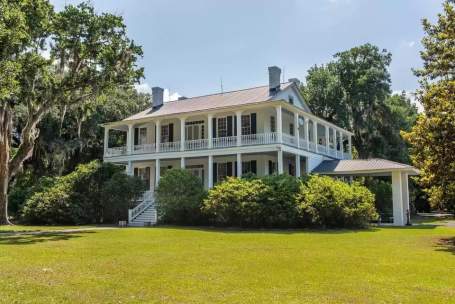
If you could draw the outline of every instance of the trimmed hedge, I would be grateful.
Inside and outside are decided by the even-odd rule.
[[[51,183],[40,191],[33,194],[24,204],[21,214],[21,221],[33,224],[76,224],[111,223],[126,219],[129,205],[133,199],[139,196],[145,187],[142,181],[137,178],[127,176],[120,167],[110,164],[93,161],[87,164],[80,165],[70,174],[57,178]]]

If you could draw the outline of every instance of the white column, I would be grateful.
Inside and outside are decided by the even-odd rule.
[[[156,152],[160,152],[161,135],[161,125],[159,120],[158,119],[155,123],[156,129]]]
[[[132,161],[128,161],[126,168],[126,174],[129,176],[133,176],[134,174],[133,166]]]
[[[280,105],[278,106],[276,106],[276,112],[277,118],[276,120],[277,128],[276,128],[278,136],[278,142],[281,143],[282,143],[282,106]]]
[[[402,226],[406,223],[404,223],[403,204],[403,199],[401,173],[398,171],[393,171],[392,174],[392,189],[393,211],[393,225],[398,226]]]
[[[158,186],[160,178],[160,159],[156,159],[155,170],[155,185]]]
[[[301,175],[300,157],[300,155],[296,154],[295,157],[295,164],[296,164],[295,168],[296,172],[295,176],[298,177],[302,176]]]
[[[241,153],[237,153],[237,177],[241,177],[242,175],[242,160]]]
[[[337,131],[336,129],[332,129],[334,130],[334,148],[337,154],[338,149],[337,146],[338,142],[337,135]]]
[[[185,123],[186,119],[187,118],[184,117],[180,118],[180,151],[184,151],[185,149]]]
[[[277,157],[278,174],[283,174],[283,152],[282,150],[278,150]]]
[[[237,146],[241,146],[241,135],[242,137],[241,119],[242,111],[236,111],[237,129]]]
[[[105,127],[104,132],[104,154],[105,156],[109,147],[108,144],[109,146],[109,128],[107,127]]]
[[[212,140],[213,136],[212,132],[213,128],[212,124],[213,116],[212,114],[208,114],[207,119],[208,119],[207,123],[208,131],[207,129],[208,139],[208,147],[209,149],[212,148]]]
[[[128,124],[127,142],[127,150],[128,154],[131,154],[134,150],[134,126],[130,124],[129,126]]]
[[[185,169],[185,158],[183,157],[181,157],[180,162],[181,169]]]
[[[407,173],[401,173],[402,191],[403,208],[404,224],[408,224],[408,212],[410,215],[410,207],[409,202],[410,204],[409,194],[408,175]]]
[[[326,124],[325,129],[325,139],[326,153],[328,154],[330,146],[329,143],[329,128]]]
[[[208,189],[213,188],[213,157],[214,156],[210,155],[208,157]]]
[[[299,130],[299,115],[296,111],[294,114],[294,128],[295,142],[298,148],[300,147],[299,143],[300,139]]]
[[[305,117],[304,124],[304,134],[306,141],[306,150],[309,150],[309,140],[310,136],[309,129],[309,121],[307,117]]]
[[[315,146],[315,151],[318,152],[318,133],[317,135],[318,126],[317,122],[313,120],[313,138]]]
[[[351,158],[352,158],[352,137],[349,133],[348,138],[348,152]]]

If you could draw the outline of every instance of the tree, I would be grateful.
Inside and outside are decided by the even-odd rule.
[[[427,19],[423,19],[423,27],[426,35],[422,40],[424,50],[420,53],[423,61],[423,68],[414,72],[420,79],[421,89],[416,93],[425,111],[418,117],[417,122],[410,132],[403,134],[412,146],[411,153],[413,164],[420,169],[419,183],[428,195],[431,206],[438,209],[445,209],[455,212],[455,86],[455,12],[454,1],[446,0],[443,5],[444,13],[438,15],[438,21],[432,25]]]
[[[417,109],[404,94],[390,95],[390,76],[388,72],[388,67],[391,61],[391,54],[384,50],[380,51],[378,47],[368,44],[335,54],[334,60],[325,65],[311,67],[308,73],[305,84],[301,89],[304,97],[314,114],[345,128],[353,130],[354,134],[353,144],[360,158],[377,157],[383,157],[402,162],[408,162],[407,147],[400,135],[400,130],[409,130],[415,120],[417,113]]]
[[[47,0],[1,0],[0,35],[1,47],[0,66],[12,66],[11,71],[7,70],[7,77],[0,77],[7,80],[6,89],[2,89],[0,109],[0,224],[7,224],[7,195],[9,183],[21,169],[24,161],[31,157],[39,131],[38,124],[49,111],[59,106],[77,107],[89,105],[102,94],[120,86],[129,86],[143,76],[143,70],[136,67],[137,58],[142,55],[142,49],[126,36],[126,28],[121,17],[106,13],[97,15],[91,5],[84,3],[66,6],[63,11],[55,13]],[[25,111],[25,124],[20,130],[15,154],[10,157],[14,112],[21,107]],[[50,49],[50,59],[45,58],[42,53]]]

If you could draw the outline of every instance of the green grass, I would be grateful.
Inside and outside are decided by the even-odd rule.
[[[0,235],[0,303],[375,303],[455,303],[455,228],[430,225],[424,225],[407,228],[373,228],[369,230],[299,231],[249,231],[163,227],[159,228],[135,228],[91,231],[63,234],[55,232],[45,235]]]

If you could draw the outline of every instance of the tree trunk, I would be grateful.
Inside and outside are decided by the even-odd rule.
[[[11,116],[11,112],[9,106],[5,104],[0,107],[0,225],[10,224],[7,214],[8,203],[8,199],[9,169],[10,148],[11,132],[12,123]]]

